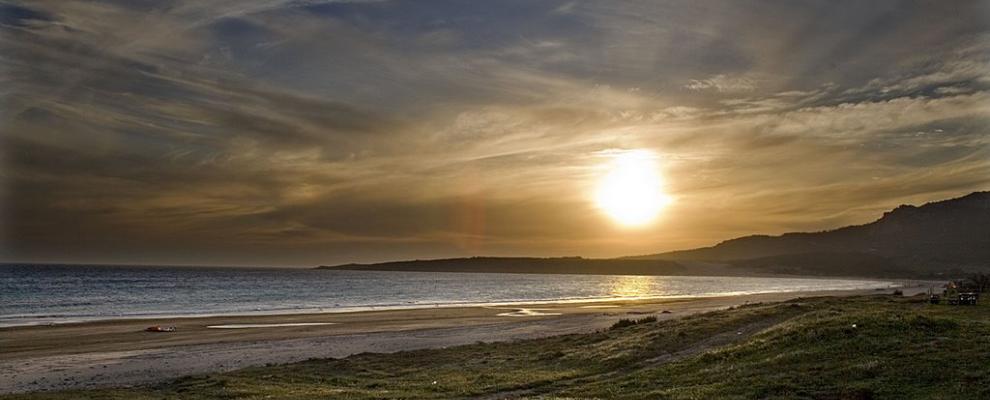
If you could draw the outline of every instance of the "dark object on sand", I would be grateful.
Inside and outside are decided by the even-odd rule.
[[[152,326],[145,329],[145,331],[150,332],[176,332],[176,327],[172,326],[165,327],[157,325],[156,326]]]
[[[664,310],[660,313],[665,314],[669,314],[672,312],[668,310]]]

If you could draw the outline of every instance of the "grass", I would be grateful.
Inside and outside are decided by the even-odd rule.
[[[814,298],[774,304],[757,304],[666,321],[643,319],[596,333],[505,343],[483,343],[439,350],[410,351],[391,354],[360,354],[343,359],[313,360],[292,364],[244,369],[235,372],[189,377],[157,386],[139,388],[35,393],[0,397],[6,399],[298,399],[518,398],[747,399],[932,399],[990,399],[990,307],[930,305],[917,298],[894,296],[870,296],[849,298]]]

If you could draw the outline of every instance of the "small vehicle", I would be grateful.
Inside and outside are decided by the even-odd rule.
[[[953,305],[976,305],[978,301],[978,293],[972,292],[951,292],[946,295],[948,304]]]
[[[157,325],[149,327],[145,329],[145,331],[150,332],[175,332],[176,328],[173,326],[169,326],[165,327]]]
[[[978,300],[979,294],[975,292],[963,292],[958,294],[958,304],[963,305],[976,305]]]
[[[940,304],[941,302],[941,296],[938,294],[930,294],[929,299],[930,304]]]
[[[976,305],[978,301],[979,293],[975,291],[966,291],[955,282],[949,282],[944,287],[941,297],[943,299],[950,305]],[[933,299],[938,296],[932,289],[929,290],[930,298],[930,302],[933,304],[939,304]]]

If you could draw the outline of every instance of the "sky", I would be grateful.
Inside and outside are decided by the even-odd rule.
[[[448,1],[190,0],[0,1],[0,261],[292,266],[482,255],[614,257],[706,246],[737,236],[820,230],[870,222],[898,204],[920,204],[990,188],[990,1]],[[662,184],[665,206],[651,223],[633,227],[616,224],[594,199],[617,154],[649,154]]]

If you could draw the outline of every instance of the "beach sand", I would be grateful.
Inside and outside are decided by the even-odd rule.
[[[807,296],[873,294],[885,291],[862,291],[777,293],[723,297],[558,304],[536,304],[490,307],[437,308],[291,315],[239,316],[105,321],[49,326],[0,328],[0,393],[147,384],[192,375],[276,363],[287,363],[313,358],[336,358],[364,352],[386,352],[454,346],[479,342],[507,341],[593,331],[606,328],[620,318],[638,318],[649,315],[667,319],[749,303],[781,301]],[[212,329],[207,326],[292,324],[288,326],[267,326],[237,329]],[[150,325],[176,326],[174,333],[143,332]],[[904,288],[905,294],[917,293],[928,287]]]

